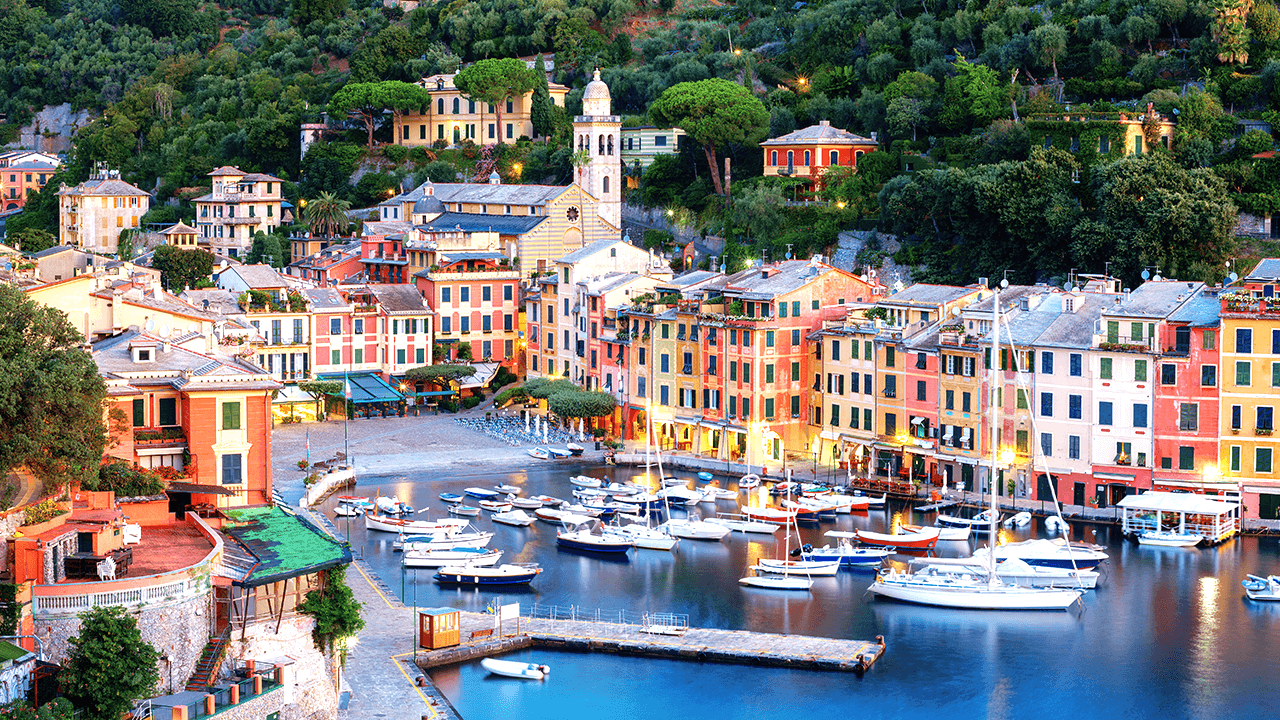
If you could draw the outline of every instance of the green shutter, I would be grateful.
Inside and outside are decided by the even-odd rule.
[[[1112,358],[1100,358],[1100,379],[1112,379],[1112,367],[1113,363]]]
[[[1119,321],[1108,321],[1107,326],[1107,342],[1114,344],[1119,342]]]
[[[132,402],[132,423],[134,427],[145,427],[145,401],[142,399],[134,399]]]
[[[1135,360],[1134,371],[1134,378],[1135,382],[1143,382],[1147,381],[1147,360]]]
[[[1237,361],[1236,366],[1236,385],[1246,387],[1251,386],[1251,363],[1248,361]]]
[[[241,425],[240,420],[240,402],[224,402],[222,405],[222,430],[235,430],[240,429]]]

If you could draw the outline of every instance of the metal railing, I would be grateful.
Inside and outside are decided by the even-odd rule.
[[[664,613],[651,613],[626,610],[607,611],[597,608],[586,608],[579,606],[540,605],[536,603],[530,606],[521,605],[521,618],[573,621],[585,621],[638,626],[647,628],[655,626],[683,631],[689,628],[689,618],[688,614]]]

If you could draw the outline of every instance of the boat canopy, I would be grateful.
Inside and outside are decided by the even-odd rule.
[[[1147,491],[1140,494],[1126,496],[1117,503],[1118,507],[1136,510],[1140,510],[1211,515],[1221,515],[1239,511],[1239,505],[1236,503],[1210,499],[1203,495],[1188,493],[1176,493],[1157,491]]]

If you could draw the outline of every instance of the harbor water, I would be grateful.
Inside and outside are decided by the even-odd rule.
[[[1103,544],[1110,556],[1097,590],[1086,593],[1082,607],[1069,612],[1007,613],[925,608],[876,599],[865,592],[875,576],[869,571],[841,571],[836,578],[815,578],[811,593],[745,589],[736,582],[757,558],[782,556],[786,535],[731,535],[720,542],[681,540],[676,552],[632,549],[625,562],[557,549],[554,526],[539,521],[526,529],[498,525],[483,511],[474,526],[496,533],[489,547],[504,550],[503,562],[536,562],[545,569],[527,589],[513,592],[440,587],[427,569],[403,570],[392,533],[366,532],[361,518],[334,517],[332,498],[318,509],[351,537],[353,548],[408,605],[482,610],[494,603],[552,606],[602,618],[667,612],[685,614],[694,626],[869,640],[883,634],[888,648],[882,660],[860,681],[854,675],[533,650],[511,655],[553,666],[552,675],[540,684],[493,678],[474,663],[432,671],[432,678],[466,720],[506,718],[641,718],[679,710],[683,717],[736,718],[766,713],[773,718],[814,718],[844,706],[880,718],[1219,718],[1278,717],[1273,689],[1280,684],[1280,664],[1273,659],[1280,636],[1280,607],[1246,600],[1239,582],[1248,574],[1280,574],[1280,545],[1275,538],[1240,538],[1210,549],[1156,548],[1125,543],[1115,527],[1072,524],[1073,539]],[[542,494],[571,499],[570,475],[584,474],[623,482],[644,474],[643,469],[533,459],[523,471],[464,474],[441,472],[362,478],[354,494],[393,496],[421,510],[414,518],[447,517],[437,494],[504,483],[521,487],[525,497]],[[838,520],[798,528],[802,541],[821,547],[827,530],[886,530],[898,521],[932,525],[933,517],[893,504],[888,509],[838,516]],[[691,514],[736,513],[738,502],[724,501],[692,509]],[[1045,536],[1039,519],[1028,528],[1005,532],[1009,541]],[[940,543],[938,555],[966,556],[972,542]],[[699,485],[691,472],[669,472]],[[752,502],[768,501],[758,490]]]

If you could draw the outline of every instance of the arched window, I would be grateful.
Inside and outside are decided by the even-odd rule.
[[[770,165],[776,167],[778,163],[778,154],[776,150],[771,151],[771,156]]]
[[[794,151],[787,151],[787,163],[788,167],[794,166]]]
[[[854,157],[854,162],[855,166],[860,158],[864,155],[864,151],[856,151]]]
[[[811,165],[811,152],[807,150],[804,153],[804,166],[808,166]]]
[[[452,110],[453,114],[460,114],[460,99],[455,97],[452,102]]]
[[[605,155],[605,137],[602,133],[598,138],[598,155]]]
[[[610,191],[609,184],[610,186],[610,180],[607,176],[603,178],[603,193],[607,195]]]
[[[607,154],[611,156],[614,154],[614,139],[612,135],[609,135],[607,141],[607,146],[608,150]]]
[[[829,164],[833,166],[839,166],[839,156],[838,151],[832,150],[829,155]]]
[[[445,110],[445,102],[443,98],[439,98],[437,101],[437,114],[444,114]]]
[[[580,153],[583,149],[584,143],[584,136],[579,136],[577,148]]]

